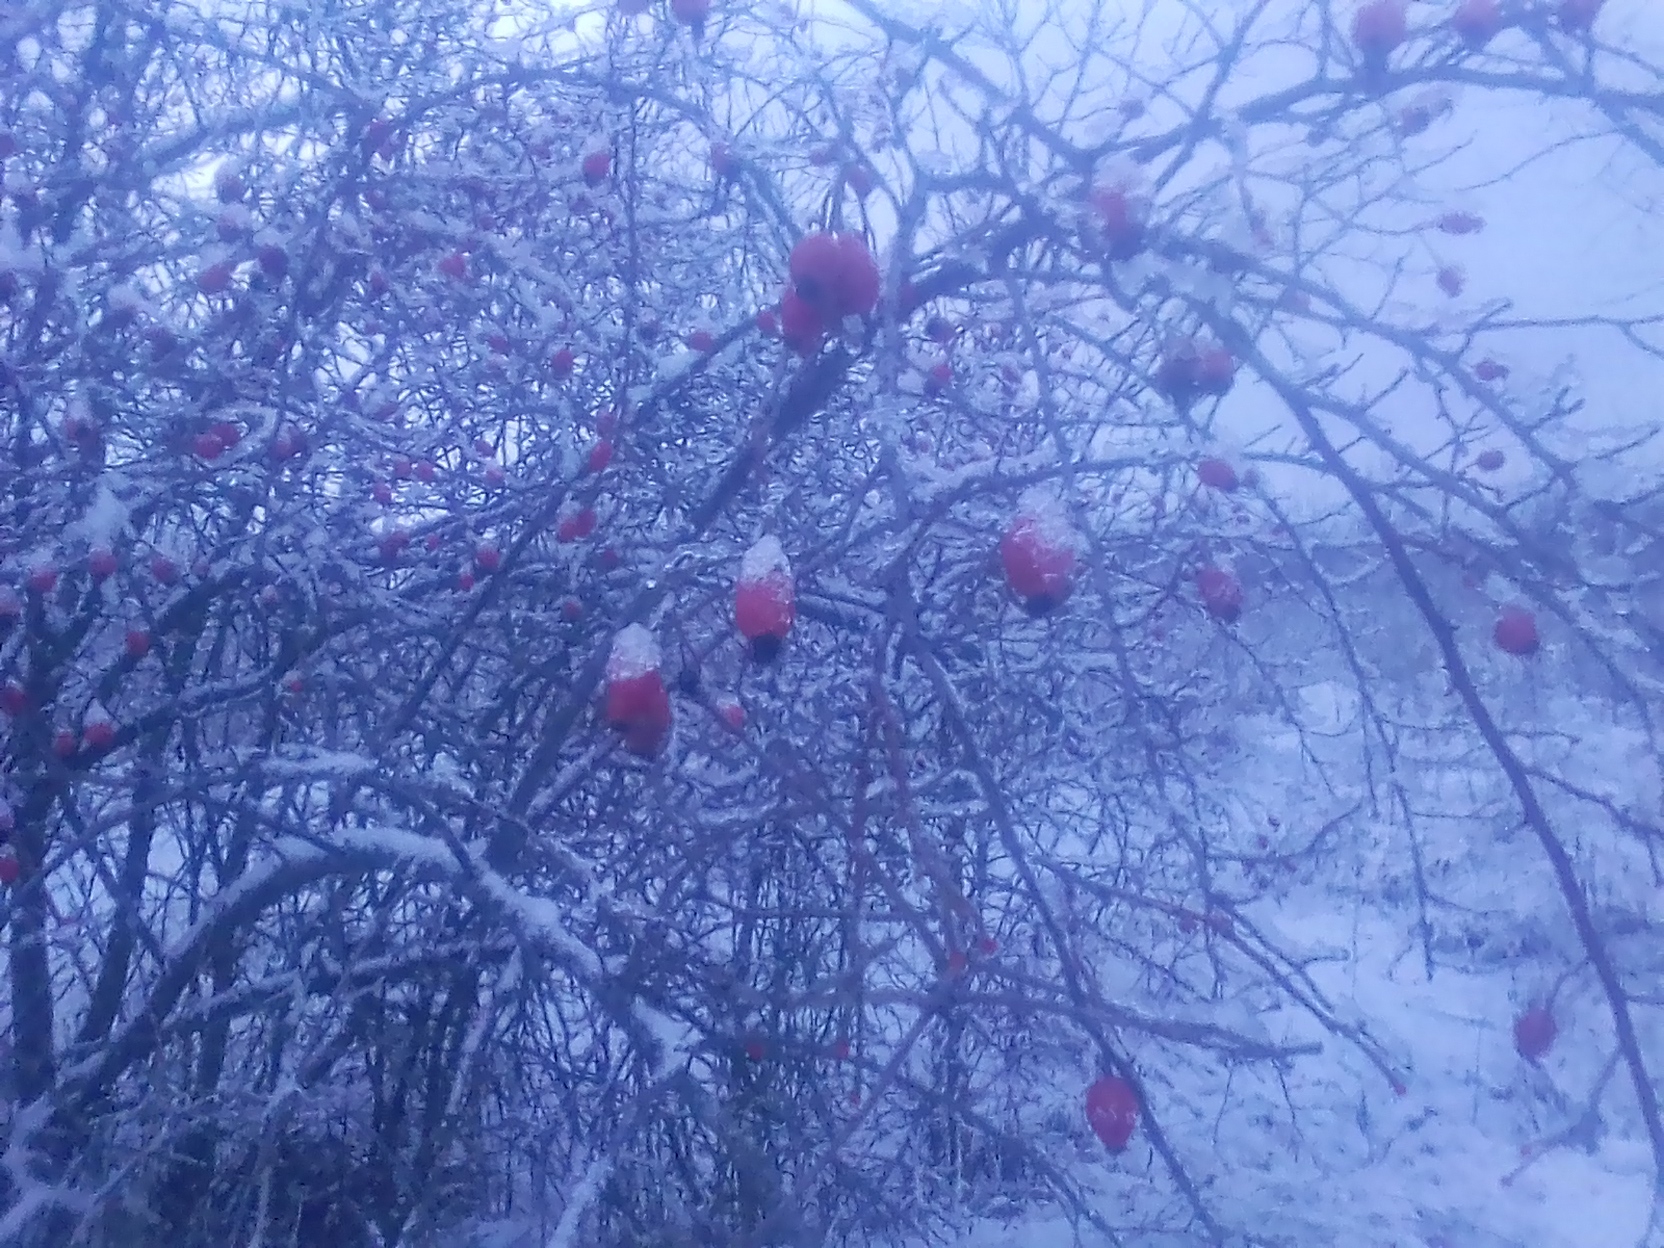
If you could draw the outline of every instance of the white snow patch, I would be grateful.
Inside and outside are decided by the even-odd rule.
[[[1054,495],[1038,488],[1023,494],[1015,523],[1032,525],[1038,537],[1049,546],[1078,552],[1080,537],[1069,520],[1062,502]]]
[[[84,537],[90,545],[113,545],[116,538],[128,529],[129,511],[106,484],[100,484],[96,489],[86,511],[77,523],[69,527],[69,535]]]
[[[608,680],[628,680],[658,670],[661,663],[661,651],[653,635],[640,623],[629,625],[618,633],[614,640],[607,668]]]
[[[356,848],[395,859],[413,862],[423,862],[453,871],[457,868],[456,858],[441,841],[401,829],[373,825],[365,828],[344,827],[331,832],[331,839],[342,846]]]
[[[491,895],[525,924],[529,933],[544,940],[567,957],[584,978],[598,978],[604,973],[604,968],[596,953],[571,933],[565,923],[565,913],[557,903],[546,897],[529,896],[517,890],[498,874],[487,870],[480,873],[480,881]]]
[[[655,1077],[662,1080],[670,1075],[678,1065],[696,1052],[700,1038],[694,1029],[649,1006],[638,998],[633,1004],[632,1012],[636,1018],[658,1041],[660,1048],[655,1065]]]
[[[790,580],[791,574],[790,564],[779,540],[773,535],[765,535],[754,543],[745,553],[741,561],[740,578],[742,582],[760,582],[778,577]]]

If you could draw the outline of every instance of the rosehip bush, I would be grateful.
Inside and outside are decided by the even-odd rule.
[[[959,1233],[981,1212],[1063,1216],[1105,1242],[1409,1242],[1418,1202],[1380,1213],[1354,1197],[1409,1155],[1401,1095],[1473,1133],[1424,1147],[1549,1157],[1594,1121],[1635,1155],[1664,1160],[1659,1104],[1657,695],[1664,644],[1655,431],[1618,421],[1664,360],[1655,306],[1535,312],[1485,247],[1552,207],[1534,158],[1580,159],[1557,135],[1594,129],[1647,186],[1662,175],[1642,88],[1664,70],[1633,5],[1174,4],[1137,29],[1107,3],[939,13],[853,0],[837,22],[760,2],[613,4],[511,32],[483,7],[382,0],[364,10],[135,11],[24,5],[0,25],[0,890],[8,972],[0,1223],[21,1242],[155,1245],[557,1242],[768,1245]],[[1591,216],[1570,213],[1515,254],[1544,267]],[[1643,234],[1650,220],[1612,192],[1602,204]],[[1650,254],[1600,251],[1630,281]]]

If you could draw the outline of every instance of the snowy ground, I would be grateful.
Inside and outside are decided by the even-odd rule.
[[[1271,1154],[1253,1175],[1214,1174],[1219,1207],[1259,1244],[1303,1248],[1342,1242],[1350,1248],[1636,1248],[1644,1242],[1649,1211],[1650,1157],[1640,1141],[1619,1139],[1616,1129],[1597,1141],[1558,1143],[1522,1167],[1522,1148],[1563,1131],[1578,1116],[1600,1065],[1577,1056],[1595,1050],[1599,1016],[1564,1018],[1561,1040],[1541,1068],[1533,1068],[1514,1053],[1509,1026],[1519,1000],[1507,971],[1485,976],[1442,970],[1429,983],[1405,933],[1382,923],[1360,933],[1351,915],[1314,908],[1299,917],[1280,920],[1283,937],[1305,948],[1357,947],[1364,954],[1357,962],[1314,969],[1314,975],[1337,1002],[1349,1002],[1410,1073],[1403,1098],[1379,1092],[1380,1074],[1347,1059],[1334,1044],[1302,1068],[1305,1096],[1327,1094],[1337,1108],[1349,1101],[1363,1109],[1328,1128],[1314,1122],[1308,1140],[1324,1136],[1336,1145],[1327,1156],[1305,1147],[1280,1160]],[[1098,1242],[1090,1228],[1075,1229],[1063,1216],[1037,1216],[1005,1225],[981,1224],[966,1231],[963,1248],[1056,1248]],[[1106,1213],[1119,1204],[1116,1170],[1142,1172],[1150,1158],[1135,1148],[1120,1158],[1100,1156]],[[1606,1105],[1622,1105],[1621,1077],[1608,1088]]]

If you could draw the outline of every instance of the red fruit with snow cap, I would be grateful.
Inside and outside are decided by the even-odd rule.
[[[758,539],[743,557],[735,595],[735,618],[738,629],[746,639],[752,656],[757,662],[769,662],[777,656],[795,620],[795,590],[790,564],[778,539],[771,535]]]
[[[1405,41],[1408,32],[1404,0],[1371,0],[1356,11],[1352,26],[1353,39],[1367,63],[1383,66],[1389,53]]]
[[[1221,396],[1228,392],[1234,384],[1236,362],[1230,352],[1222,346],[1215,344],[1203,346],[1197,353],[1195,368],[1196,385],[1205,394]]]
[[[87,715],[82,731],[82,743],[89,751],[102,752],[109,749],[116,742],[116,724],[101,707],[95,706]]]
[[[1496,622],[1493,631],[1494,640],[1499,648],[1512,655],[1525,657],[1536,653],[1540,647],[1540,640],[1534,614],[1528,610],[1517,606],[1503,608]]]
[[[563,515],[557,527],[557,540],[564,543],[578,541],[594,532],[596,525],[596,514],[592,508],[584,507],[574,509]]]
[[[266,241],[257,248],[256,259],[262,271],[270,278],[279,279],[286,275],[289,267],[289,257],[287,251],[278,242]]]
[[[1088,1123],[1105,1146],[1114,1153],[1124,1150],[1136,1128],[1140,1112],[1137,1094],[1126,1081],[1114,1076],[1105,1076],[1093,1083],[1086,1092],[1085,1110]]]
[[[1196,584],[1205,609],[1215,618],[1227,623],[1233,622],[1240,616],[1244,599],[1243,588],[1237,577],[1227,570],[1212,566],[1201,568],[1196,575]]]
[[[1464,41],[1476,48],[1482,47],[1501,31],[1503,24],[1503,17],[1499,0],[1464,0],[1451,19],[1451,27]]]
[[[229,288],[235,271],[235,266],[226,260],[207,266],[199,272],[196,279],[198,288],[205,294],[221,294]]]
[[[1557,1023],[1547,1006],[1538,1005],[1523,1012],[1514,1023],[1513,1031],[1516,1050],[1527,1060],[1535,1062],[1545,1055],[1553,1045],[1558,1033]]]
[[[1453,235],[1463,235],[1477,233],[1484,229],[1485,225],[1484,219],[1473,213],[1458,210],[1444,213],[1436,219],[1435,224],[1442,232]]]
[[[1146,212],[1144,204],[1125,189],[1112,186],[1102,186],[1091,189],[1088,199],[1095,227],[1104,241],[1108,258],[1115,262],[1132,258],[1145,248],[1147,235]]]
[[[382,535],[378,541],[378,551],[382,560],[387,563],[395,563],[410,544],[411,536],[406,529],[396,528]]]
[[[671,708],[667,691],[660,672],[660,651],[651,634],[641,624],[632,624],[621,631],[614,640],[608,663],[604,714],[608,725],[620,733],[627,749],[640,756],[651,757],[660,751],[668,734],[671,722]]]
[[[1000,544],[1000,557],[1007,580],[1030,614],[1042,615],[1058,607],[1071,594],[1077,562],[1076,536],[1059,507],[1048,501],[1032,500],[1024,505],[1012,522]]]
[[[881,276],[875,259],[861,236],[851,233],[815,233],[804,236],[794,247],[788,260],[792,291],[826,321],[834,322],[850,315],[867,315],[876,308],[881,286]]]
[[[1196,466],[1197,476],[1203,485],[1224,492],[1232,492],[1239,488],[1240,480],[1233,466],[1226,460],[1216,457],[1207,457],[1199,460]]]
[[[605,182],[611,175],[611,154],[605,149],[599,149],[590,152],[583,157],[581,165],[582,177],[587,184],[593,187]]]

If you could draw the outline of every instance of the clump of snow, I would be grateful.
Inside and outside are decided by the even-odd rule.
[[[1070,521],[1062,503],[1055,495],[1036,489],[1025,493],[1021,498],[1014,526],[1025,526],[1031,528],[1036,537],[1047,547],[1079,553],[1080,536]]]
[[[1117,154],[1105,159],[1096,171],[1096,184],[1134,194],[1140,193],[1146,182],[1144,172],[1137,163],[1125,155]]]
[[[740,578],[742,582],[760,582],[776,578],[791,579],[791,570],[789,561],[779,540],[773,535],[765,535],[754,543],[746,552],[741,561]]]
[[[689,1062],[699,1051],[701,1037],[695,1028],[651,1007],[638,999],[632,1005],[632,1014],[658,1042],[659,1050],[655,1056],[654,1071],[656,1078],[664,1079]]]
[[[77,523],[69,527],[68,535],[84,537],[91,545],[110,545],[128,528],[129,510],[107,485],[100,484],[96,489],[86,511]]]
[[[608,679],[613,681],[626,680],[642,676],[659,669],[661,662],[661,653],[657,642],[651,633],[641,624],[631,624],[619,632],[614,640],[607,668]]]

